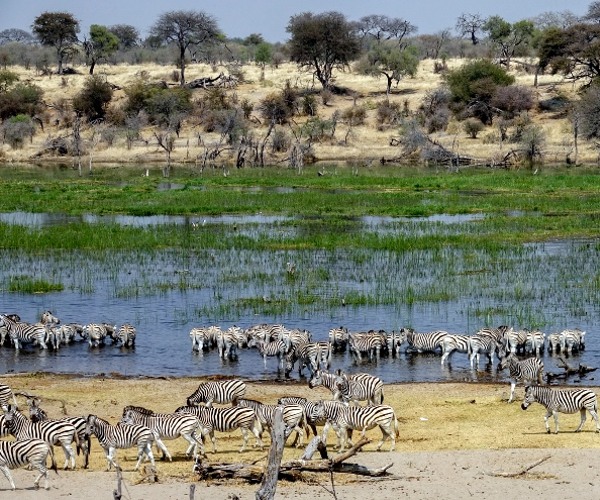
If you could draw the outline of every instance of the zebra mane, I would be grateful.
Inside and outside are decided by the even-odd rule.
[[[145,415],[153,415],[155,412],[149,409],[139,406],[129,405],[124,407],[123,412],[123,416],[128,411],[132,411]]]

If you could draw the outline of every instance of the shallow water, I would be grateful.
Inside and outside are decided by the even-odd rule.
[[[326,339],[329,329],[342,325],[353,331],[374,329],[395,330],[409,325],[419,331],[443,330],[472,334],[483,326],[505,324],[520,328],[531,327],[535,321],[545,333],[577,327],[587,331],[587,349],[570,361],[591,366],[600,365],[600,342],[595,325],[600,324],[599,288],[581,281],[594,280],[600,263],[596,248],[588,242],[564,241],[530,245],[496,256],[473,250],[416,251],[399,254],[382,251],[222,251],[187,252],[183,250],[146,253],[107,252],[99,254],[70,252],[27,255],[4,251],[0,261],[1,311],[18,313],[25,321],[37,321],[42,311],[49,309],[64,322],[88,323],[105,321],[119,325],[128,321],[137,327],[138,337],[135,351],[109,346],[92,350],[82,341],[53,352],[29,348],[18,354],[10,347],[0,347],[0,371],[165,376],[199,376],[221,374],[258,379],[277,379],[276,360],[268,360],[266,369],[256,350],[242,350],[237,361],[222,362],[215,353],[193,354],[188,333],[192,327],[212,325],[246,327],[260,323],[283,323],[286,327],[309,329],[316,340]],[[484,366],[474,371],[469,368],[466,354],[455,353],[450,366],[441,368],[439,355],[401,355],[398,359],[384,358],[377,363],[353,364],[347,355],[336,355],[331,368],[372,372],[388,382],[491,380],[504,379],[506,375]],[[74,219],[91,223],[113,222],[137,226],[206,224],[220,230],[232,224],[253,237],[284,230],[278,225],[286,218],[259,215],[247,217],[112,217],[84,216]],[[476,224],[480,216],[437,216],[433,218],[405,219],[366,217],[356,222],[358,230],[379,232],[435,232],[460,231],[469,224]],[[28,295],[7,292],[6,282],[21,274],[64,284],[63,292]],[[33,226],[63,224],[71,218],[60,215],[15,213],[0,215],[0,222]],[[399,298],[343,307],[341,298],[351,293]],[[319,301],[277,309],[275,304],[307,292],[319,296]],[[293,281],[286,281],[287,262],[295,263],[298,275]],[[555,358],[545,356],[546,372],[558,372]],[[593,372],[580,383],[597,386]]]

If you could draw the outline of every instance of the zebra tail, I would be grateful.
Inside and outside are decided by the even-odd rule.
[[[398,438],[400,437],[399,428],[399,424],[397,419],[395,415],[394,414],[394,419],[395,433],[395,437]]]
[[[73,441],[75,442],[77,451],[77,455],[81,454],[80,453],[81,444],[79,438],[79,437],[77,430],[74,434]]]

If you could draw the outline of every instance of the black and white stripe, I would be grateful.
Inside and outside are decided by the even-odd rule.
[[[423,333],[417,333],[411,328],[401,328],[401,333],[406,335],[406,340],[408,344],[406,351],[407,353],[411,353],[415,352],[419,353],[434,352],[441,350],[441,339],[449,333],[445,331],[435,331]]]
[[[76,444],[79,442],[76,430],[71,423],[59,420],[48,420],[35,423],[28,420],[15,406],[9,405],[8,410],[5,414],[5,422],[11,434],[19,440],[26,439],[41,439],[52,445],[56,445],[60,444],[65,454],[65,460],[64,469],[68,468],[69,462],[71,462],[71,468],[75,469],[75,456],[71,444],[74,440]]]
[[[0,469],[10,483],[12,490],[17,489],[9,469],[14,469],[28,465],[30,469],[38,470],[39,474],[34,481],[34,487],[38,489],[40,479],[44,477],[44,488],[49,489],[46,463],[47,457],[50,456],[52,461],[52,469],[56,472],[56,464],[52,446],[45,441],[40,439],[26,439],[17,441],[0,441]]]
[[[330,343],[332,347],[333,352],[337,353],[346,351],[349,335],[348,329],[342,326],[338,327],[329,330],[328,337]]]
[[[567,329],[560,332],[560,344],[561,352],[569,356],[573,354],[574,350],[576,352],[582,351],[585,347],[585,336],[586,332],[579,329]]]
[[[95,415],[90,414],[86,420],[88,434],[94,434],[97,438],[101,447],[104,449],[108,464],[108,471],[113,465],[118,471],[119,467],[115,460],[117,449],[125,449],[137,446],[137,459],[135,470],[138,470],[144,456],[145,455],[153,466],[155,465],[152,449],[152,445],[155,440],[155,434],[152,430],[145,426],[135,424],[127,425],[112,425],[107,421]]]
[[[313,401],[306,399],[308,398],[293,396],[278,398],[278,404],[285,405],[293,404],[302,406],[304,410],[307,425],[313,432],[314,436],[317,436],[317,432],[316,425],[322,426],[326,422],[322,407],[324,401]],[[307,438],[309,434],[307,430]]]
[[[589,411],[596,424],[596,432],[600,432],[600,424],[598,416],[598,407],[596,394],[592,391],[588,389],[553,389],[546,386],[533,385],[526,387],[525,398],[521,406],[522,410],[526,410],[533,402],[537,402],[543,405],[547,411],[544,417],[547,432],[550,433],[550,427],[548,421],[549,417],[553,416],[555,424],[555,433],[559,433],[558,416],[558,412],[569,414],[575,413],[579,411],[581,418],[580,423],[575,432],[580,432],[586,420],[586,410]]]
[[[111,337],[114,341],[115,326],[107,323],[91,323],[83,326],[83,334],[85,338],[87,338],[90,347],[99,347],[105,344],[106,337]]]
[[[396,438],[399,434],[398,426],[398,422],[393,408],[385,405],[377,405],[361,407],[357,407],[347,406],[341,403],[325,405],[324,410],[327,422],[323,431],[322,439],[325,444],[328,427],[332,426],[337,434],[339,446],[339,451],[343,451],[348,444],[353,446],[348,436],[348,430],[361,430],[361,437],[365,436],[366,431],[378,426],[382,433],[382,438],[376,447],[379,451],[387,438],[391,439],[391,445],[390,452],[395,449]]]
[[[504,334],[504,347],[507,352],[514,354],[520,354],[524,353],[527,339],[528,330],[524,329],[520,330],[516,330],[510,327]]]
[[[286,356],[291,350],[291,345],[288,339],[284,340],[275,340],[268,342],[256,341],[256,347],[259,354],[263,359],[264,367],[267,368],[267,357],[276,357],[278,360],[278,371],[282,371],[285,367],[284,364]]]
[[[376,332],[372,330],[368,332],[349,333],[348,344],[349,351],[356,362],[361,362],[363,355],[368,356],[369,361],[380,360],[381,352],[387,350],[388,346],[387,337],[384,331],[380,331]]]
[[[204,402],[207,407],[212,406],[213,402],[219,404],[235,403],[236,400],[242,398],[246,392],[246,385],[241,379],[231,379],[223,381],[211,381],[200,384],[194,393],[187,398],[187,405],[196,405]]]
[[[449,333],[443,337],[440,342],[440,346],[442,350],[441,365],[448,361],[451,354],[455,352],[464,353],[468,353],[469,351],[470,336],[459,334],[451,334]]]
[[[339,395],[340,400],[345,403],[353,403],[358,406],[360,401],[367,401],[367,405],[382,405],[384,398],[383,389],[384,385],[381,379],[372,375],[364,373],[356,374],[349,376],[339,370],[336,374],[336,385]]]
[[[240,428],[243,438],[243,444],[239,451],[242,452],[246,449],[250,432],[256,437],[256,445],[262,449],[263,445],[261,438],[262,426],[253,409],[237,406],[223,408],[194,406],[184,406],[175,410],[175,413],[192,414],[198,419],[203,437],[208,436],[211,440],[213,449],[213,453],[216,453],[216,446],[215,431],[224,432],[229,432]],[[201,447],[202,455],[205,448]]]
[[[136,339],[137,331],[135,327],[129,323],[125,323],[118,329],[115,335],[115,340],[121,347],[134,348]]]
[[[531,331],[527,330],[527,337],[525,345],[525,353],[539,357],[543,354],[545,343],[545,334],[539,330],[535,330]]]
[[[181,437],[187,441],[189,445],[186,451],[186,456],[190,456],[192,452],[195,459],[198,453],[198,449],[202,444],[195,432],[199,429],[198,420],[193,415],[189,415],[172,413],[157,413],[142,407],[129,405],[124,408],[120,423],[143,425],[156,432],[157,438],[155,442],[158,447],[169,461],[172,461],[172,457],[162,440],[171,440]]]
[[[231,327],[224,331],[220,329],[217,338],[217,350],[221,359],[228,359],[232,360],[237,358],[238,337],[237,334],[236,327]]]
[[[86,422],[85,418],[78,416],[66,416],[57,420],[67,422],[73,425],[76,431],[78,439],[77,442],[77,454],[83,451],[84,457],[84,468],[88,469],[89,463],[89,457],[91,450],[91,440],[90,436],[86,431]],[[29,413],[32,424],[33,423],[49,420],[47,413],[39,406],[37,401],[33,400],[30,404],[29,409]]]
[[[4,411],[8,406],[9,404],[13,404],[16,408],[17,402],[15,396],[12,390],[8,385],[0,384],[0,406]]]
[[[481,331],[476,334],[469,337],[469,348],[468,350],[470,365],[472,369],[479,367],[480,356],[483,355],[487,356],[489,364],[493,364],[494,355],[502,348],[502,343],[495,338],[494,336],[480,333]]]
[[[19,351],[22,344],[28,344],[39,345],[40,348],[45,349],[47,348],[48,333],[48,328],[41,323],[34,323],[18,322],[13,320],[6,315],[0,314],[0,330],[5,328],[15,349]]]
[[[523,383],[525,386],[533,384],[542,384],[544,367],[543,361],[536,357],[532,357],[522,360],[517,359],[516,355],[511,352],[508,356],[502,358],[499,364],[500,371],[508,367],[509,371],[511,388],[508,402],[511,403],[513,401],[515,388],[517,383]]]

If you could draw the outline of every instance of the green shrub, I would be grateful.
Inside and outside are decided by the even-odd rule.
[[[4,140],[7,143],[14,149],[22,148],[26,138],[32,139],[35,132],[35,125],[30,117],[26,115],[17,115],[9,119],[2,125],[2,129]]]
[[[465,120],[463,124],[463,128],[466,133],[473,139],[477,138],[478,133],[482,131],[484,127],[483,123],[479,120],[474,118],[470,118]]]
[[[91,75],[85,82],[81,91],[75,95],[72,102],[74,111],[81,114],[85,115],[89,121],[93,121],[104,118],[106,114],[106,109],[112,98],[113,91],[110,85],[103,77],[95,75]]]
[[[43,94],[43,90],[39,87],[35,85],[27,83],[18,83],[5,92],[0,92],[0,119],[4,120],[12,116],[22,114],[32,116],[42,111],[43,107],[42,100]]]

